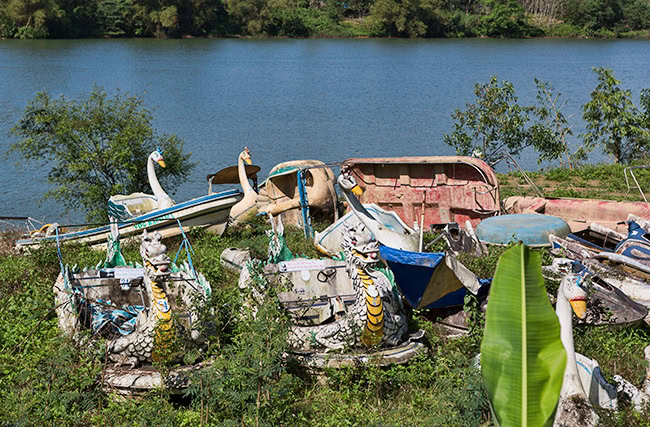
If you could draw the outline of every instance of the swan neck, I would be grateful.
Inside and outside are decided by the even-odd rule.
[[[382,233],[381,229],[374,218],[372,218],[365,208],[361,203],[356,197],[355,195],[350,193],[348,189],[343,189],[343,194],[350,208],[355,214],[358,218],[365,226],[375,237],[375,238],[379,239]]]
[[[577,394],[585,395],[577,368],[574,344],[572,312],[569,302],[560,290],[558,293],[556,308],[556,314],[560,323],[560,328],[561,340],[567,355],[567,361],[561,395],[566,396]]]
[[[148,159],[147,168],[148,178],[150,186],[158,202],[164,199],[169,199],[169,197],[163,189],[158,181],[154,166],[154,162],[151,154]]]
[[[241,153],[238,160],[238,173],[241,186],[245,194],[247,194],[254,191],[249,182],[247,176],[245,168],[245,162]]]

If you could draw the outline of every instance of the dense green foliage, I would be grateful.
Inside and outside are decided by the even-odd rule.
[[[583,106],[583,117],[587,124],[587,131],[583,138],[587,147],[592,147],[598,144],[602,146],[604,152],[613,156],[615,163],[624,163],[639,157],[650,147],[650,129],[647,122],[648,109],[642,115],[632,101],[632,93],[628,90],[619,89],[620,82],[614,78],[612,69],[594,68],[595,72],[598,76],[598,84],[596,88],[591,94],[591,100]]]
[[[517,155],[526,147],[533,147],[538,152],[538,161],[559,159],[564,157],[568,166],[573,167],[599,144],[605,153],[611,155],[615,163],[626,163],[646,156],[650,147],[650,89],[644,89],[641,93],[641,110],[633,104],[631,91],[619,89],[620,82],[615,79],[611,69],[594,68],[598,83],[591,95],[591,99],[583,107],[583,118],[586,123],[586,131],[582,136],[577,148],[572,154],[567,138],[573,134],[568,120],[561,111],[564,104],[560,103],[560,93],[554,94],[551,84],[534,79],[537,89],[537,104],[528,106],[519,105],[513,84],[507,81],[499,83],[496,76],[492,76],[488,83],[476,83],[474,89],[476,103],[467,103],[465,112],[458,109],[451,115],[455,120],[453,133],[444,135],[444,141],[456,149],[457,155],[478,155],[492,165],[508,154]]]
[[[219,36],[290,37],[341,37],[364,36],[419,37],[478,37],[593,36],[609,37],[624,34],[641,35],[636,32],[650,29],[650,4],[645,0],[496,0],[318,0],[195,0],[191,1],[169,0],[146,1],[142,0],[83,0],[72,2],[61,0],[0,0],[0,38],[145,37]]]
[[[167,166],[157,174],[162,185],[174,189],[187,178],[194,165],[189,160],[190,155],[182,153],[183,141],[174,135],[157,136],[152,128],[152,113],[143,106],[142,98],[117,92],[111,99],[102,88],[94,87],[88,96],[79,100],[71,100],[64,97],[53,99],[46,93],[39,93],[28,104],[21,120],[11,131],[21,139],[12,145],[10,151],[20,154],[26,161],[49,167],[48,181],[56,187],[47,192],[45,197],[52,197],[71,210],[84,210],[89,221],[107,221],[106,205],[111,195],[139,192],[150,193],[147,175],[147,160],[150,153],[158,147],[162,149]]]
[[[482,425],[490,416],[480,374],[473,359],[478,354],[482,331],[482,314],[469,301],[468,308],[474,321],[470,336],[449,340],[425,316],[432,317],[429,311],[415,312],[411,326],[425,329],[430,346],[428,353],[405,365],[382,368],[372,365],[317,372],[298,367],[280,357],[286,334],[286,319],[275,303],[264,305],[255,320],[242,307],[242,298],[237,287],[237,275],[222,268],[217,260],[223,248],[249,246],[258,254],[266,253],[265,223],[259,222],[236,233],[221,237],[201,232],[192,232],[195,266],[210,280],[213,290],[210,307],[214,308],[217,338],[212,340],[206,356],[213,361],[211,367],[196,375],[187,395],[182,399],[170,397],[164,389],[136,399],[117,399],[101,390],[97,382],[103,368],[101,344],[90,348],[76,346],[60,336],[53,308],[52,286],[58,273],[58,262],[55,247],[45,247],[26,255],[0,254],[0,424],[87,425],[243,425],[421,425]],[[643,382],[643,349],[650,337],[646,327],[615,329],[589,328],[576,333],[577,350],[597,359],[608,376],[619,373],[638,386]],[[64,263],[94,266],[105,254],[74,245],[66,245],[63,252]],[[485,258],[463,257],[463,261],[482,276],[492,276],[502,250],[498,248]],[[294,252],[314,256],[316,252],[300,231],[289,227],[286,234],[288,244]],[[607,425],[628,425],[641,423],[648,414],[636,414],[629,405],[623,403],[623,411],[616,415],[600,414],[612,420]],[[123,252],[127,260],[139,260],[138,245],[127,245]],[[167,242],[172,259],[179,243]],[[429,241],[434,237],[427,232],[425,239]]]
[[[502,158],[505,151],[515,156],[525,148],[531,146],[539,152],[539,161],[558,158],[567,151],[565,136],[567,132],[565,118],[548,105],[549,99],[554,100],[550,85],[537,81],[541,106],[523,106],[519,105],[513,84],[507,81],[499,83],[496,76],[492,76],[489,82],[484,84],[477,83],[474,88],[476,103],[467,105],[466,111],[456,110],[451,116],[456,120],[453,133],[444,135],[445,142],[456,149],[458,155],[478,155],[491,164]]]

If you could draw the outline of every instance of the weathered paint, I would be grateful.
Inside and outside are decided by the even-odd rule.
[[[627,234],[627,226],[626,221],[630,213],[650,220],[650,203],[642,202],[623,202],[587,199],[576,199],[564,198],[550,199],[546,198],[513,196],[504,200],[504,208],[507,213],[539,213],[559,217],[567,221],[573,233],[586,229],[593,221],[613,230]]]
[[[396,212],[407,225],[420,224],[422,208],[424,207],[424,227],[455,222],[463,225],[468,219],[475,227],[482,219],[498,214],[500,210],[498,181],[494,172],[488,164],[478,158],[455,156],[422,156],[418,157],[373,158],[352,158],[344,161],[344,165],[349,168],[364,191],[359,200],[363,203],[374,203],[387,210]]]
[[[503,245],[513,242],[520,241],[531,247],[546,247],[550,246],[549,235],[553,235],[564,239],[570,233],[570,229],[567,223],[562,219],[554,216],[537,214],[508,214],[489,218],[483,221],[477,226],[476,233],[478,238],[485,243]]]

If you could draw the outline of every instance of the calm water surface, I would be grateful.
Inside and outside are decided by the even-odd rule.
[[[580,109],[597,83],[591,67],[611,67],[624,88],[631,89],[637,103],[640,90],[650,86],[650,42],[638,40],[286,40],[130,40],[28,41],[0,40],[0,152],[4,153],[14,139],[8,132],[18,120],[27,102],[39,91],[75,97],[88,93],[94,82],[112,92],[116,89],[142,95],[147,106],[154,109],[155,127],[161,133],[174,133],[183,138],[198,164],[190,181],[176,190],[176,201],[203,195],[208,188],[204,176],[234,163],[243,146],[250,146],[254,163],[261,165],[263,177],[276,164],[285,160],[315,158],[329,163],[358,156],[453,155],[453,151],[443,143],[443,134],[452,131],[451,112],[474,100],[473,84],[487,81],[492,74],[513,82],[522,104],[535,102],[534,77],[551,82],[567,102],[564,112],[571,117],[576,134],[582,130]],[[66,214],[54,202],[36,203],[48,188],[46,180],[47,165],[21,170],[14,168],[17,158],[0,159],[0,180],[3,189],[0,215],[29,215],[40,219],[71,221],[84,217],[79,213]],[[537,168],[537,160],[532,152],[522,158],[523,167]],[[594,154],[593,160],[603,160],[602,154]]]

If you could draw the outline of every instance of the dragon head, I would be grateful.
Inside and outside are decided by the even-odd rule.
[[[379,262],[379,243],[373,237],[369,230],[361,222],[354,224],[349,221],[345,221],[344,227],[342,247],[345,254],[346,260],[350,261],[357,266],[363,266]]]
[[[160,281],[166,278],[170,273],[169,266],[171,262],[170,258],[166,254],[167,249],[165,245],[161,243],[162,235],[157,231],[151,234],[144,230],[142,237],[142,242],[140,248],[140,252],[146,272],[153,281]]]

